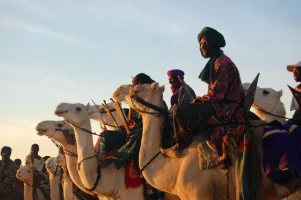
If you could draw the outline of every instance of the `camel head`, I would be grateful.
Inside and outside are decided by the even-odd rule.
[[[45,162],[45,165],[47,170],[49,174],[53,174],[58,175],[61,173],[61,169],[59,168],[58,167],[55,162],[55,157],[50,157],[52,158],[48,158]]]
[[[16,177],[23,182],[28,185],[32,186],[33,184],[33,178],[34,168],[32,166],[28,165],[25,165],[23,166],[17,170]]]
[[[89,118],[97,121],[104,125],[115,126],[114,121],[110,115],[106,113],[106,112],[103,105],[91,105],[88,112],[89,114]],[[114,118],[119,126],[123,124],[122,123],[119,117],[119,116],[115,110],[115,109],[112,103],[107,103],[107,106],[108,108],[111,112]],[[119,103],[120,105],[121,107],[121,103]]]
[[[73,104],[71,103],[62,103],[58,105],[55,110],[55,115],[62,117],[67,121],[78,126],[82,126],[82,125],[87,123],[90,119],[89,118],[88,112],[90,108],[90,104],[88,103],[86,106],[82,104],[78,103]]]
[[[55,140],[61,143],[62,142],[64,142],[66,144],[74,144],[75,142],[75,137],[72,126],[64,120],[54,121],[46,120],[41,122],[36,126],[36,128],[37,134],[41,136],[46,136]]]
[[[57,163],[55,164],[63,168],[66,167],[66,160],[64,155],[62,154],[58,154],[55,158],[54,162]]]
[[[159,107],[163,107],[163,93],[165,89],[165,85],[159,86],[159,83],[156,82],[151,84],[136,85],[138,86],[128,85],[123,85],[117,88],[113,94],[114,101],[123,102],[127,104],[138,111],[149,112],[154,112],[153,110],[135,100],[133,97],[138,97],[147,102],[151,104],[155,105]]]
[[[282,90],[277,91],[271,88],[261,88],[257,86],[256,91],[254,97],[254,101],[252,106],[253,106],[256,111],[256,113],[261,113],[262,111],[260,110],[263,110],[267,112],[284,116],[285,114],[285,109],[283,104],[281,101],[282,93],[283,95]],[[249,83],[244,83],[243,86],[244,91],[248,90],[251,84]]]

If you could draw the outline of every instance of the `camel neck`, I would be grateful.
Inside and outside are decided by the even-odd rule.
[[[77,163],[78,161],[78,167],[79,175],[82,181],[83,185],[87,188],[92,188],[96,180],[97,176],[95,176],[96,170],[98,165],[97,160],[95,156],[95,152],[93,146],[93,139],[91,134],[81,129],[82,128],[91,132],[91,125],[90,121],[87,121],[87,122],[81,125],[80,128],[78,126],[74,126],[74,129],[76,137],[77,148],[78,158]]]
[[[157,117],[150,114],[142,114],[143,128],[143,134],[141,142],[141,146],[139,158],[140,168],[142,168],[160,151],[161,141],[161,126],[163,122],[163,116]]]
[[[33,187],[28,185],[24,183],[24,200],[33,200]],[[31,184],[32,186],[32,183]]]
[[[49,173],[50,190],[51,191],[50,196],[51,196],[51,200],[60,200],[59,184],[60,180],[60,176],[54,175],[53,173]]]

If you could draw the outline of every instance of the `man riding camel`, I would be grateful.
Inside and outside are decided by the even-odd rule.
[[[160,149],[163,154],[168,154],[168,151],[169,153],[172,142],[172,134],[167,132],[163,132],[162,138],[162,142],[161,149]],[[145,84],[150,84],[155,82],[151,77],[143,73],[138,73],[132,80],[132,82],[134,86]],[[131,108],[130,109],[129,114],[129,118],[130,124],[137,123],[137,119],[142,125],[142,123],[141,119],[138,120],[138,116],[137,118],[138,113],[136,111]],[[180,71],[175,71],[171,72],[171,70],[169,73],[174,75]],[[185,73],[181,71],[181,74],[180,74],[183,79],[184,74]],[[173,78],[178,80],[178,78],[174,76]],[[136,115],[135,120],[134,120],[133,116],[134,116]],[[170,80],[173,77],[170,76]],[[174,100],[177,101],[176,103],[178,103],[178,101],[179,100]],[[170,82],[174,82],[171,80],[170,81]],[[174,151],[170,152],[173,153],[174,153]]]
[[[295,87],[294,89],[299,92],[301,92],[301,61],[300,61],[295,64],[287,66],[287,71],[292,72],[293,72],[294,80],[300,84]],[[292,118],[295,123],[296,121],[298,125],[300,124],[301,120],[301,113],[299,105],[295,97],[293,97],[291,103],[290,111],[291,109],[291,111],[295,110],[295,112]]]
[[[167,72],[169,82],[171,86],[171,90],[173,94],[171,97],[171,102],[170,100],[171,106],[170,111],[172,112],[175,107],[180,105],[181,104],[188,103],[192,102],[190,101],[196,98],[196,96],[194,90],[188,85],[185,83],[184,82],[184,73],[182,70],[176,69],[174,69]]]
[[[211,128],[208,135],[211,146],[213,148],[217,151],[220,156],[224,154],[223,150],[224,136],[230,134],[234,136],[235,140],[239,143],[244,132],[245,126],[241,107],[244,96],[242,85],[239,72],[237,68],[230,58],[225,55],[220,48],[225,47],[226,43],[223,35],[213,28],[204,27],[197,37],[200,47],[201,54],[205,59],[210,58],[199,76],[201,80],[209,84],[208,92],[204,95],[196,98],[189,104],[182,104],[177,107],[174,114],[178,127],[182,127],[182,131],[178,133],[178,143],[176,147],[169,150],[178,151],[179,153],[189,145],[197,134],[204,132],[204,128],[208,126],[208,124],[229,124],[226,126],[220,126],[216,128]],[[172,153],[168,156],[177,155],[180,155],[176,153]]]

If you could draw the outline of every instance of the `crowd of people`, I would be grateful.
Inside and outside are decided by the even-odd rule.
[[[20,159],[11,160],[12,148],[8,146],[3,146],[1,149],[1,155],[2,159],[0,161],[0,200],[23,200],[23,182],[22,182],[16,178],[16,174],[18,169],[22,166],[22,160]],[[25,159],[25,165],[35,166],[35,173],[41,174],[40,177],[42,177],[43,183],[47,185],[49,181],[48,178],[48,173],[45,166],[45,162],[50,156],[41,157],[38,152],[39,152],[39,144],[33,144],[30,151],[29,155]],[[42,192],[49,196],[49,189],[47,192],[47,187],[41,187],[41,184],[37,183],[36,185],[42,189]]]

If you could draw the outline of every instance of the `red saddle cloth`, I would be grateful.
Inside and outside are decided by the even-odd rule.
[[[137,171],[137,166],[135,164],[134,159],[131,159],[126,163],[125,168],[125,180],[124,178],[126,189],[132,188],[136,188],[142,185],[143,183],[143,178],[140,177],[140,174],[138,169]]]

